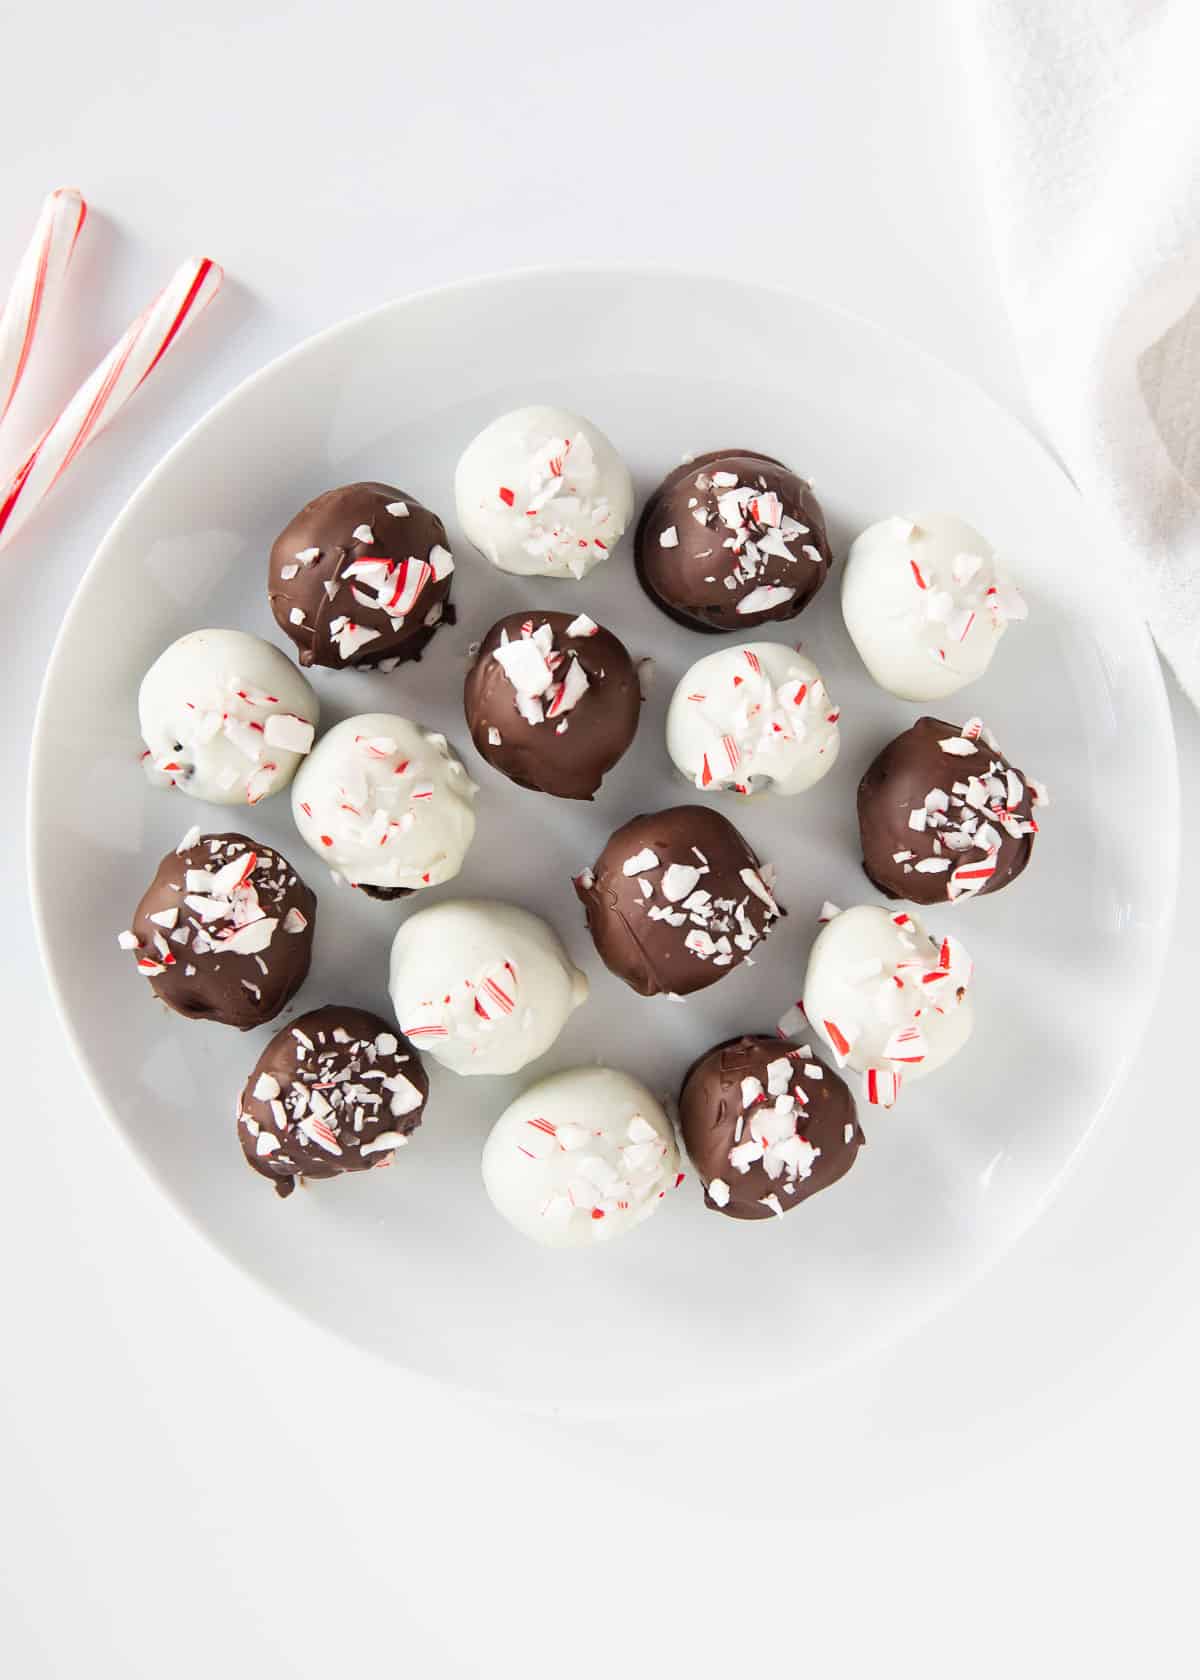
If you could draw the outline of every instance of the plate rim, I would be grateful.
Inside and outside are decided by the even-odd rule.
[[[718,288],[742,295],[769,295],[798,310],[837,320],[854,332],[884,340],[986,406],[997,423],[1035,449],[1069,491],[1092,538],[1102,548],[1131,597],[1134,589],[1115,560],[1113,540],[1049,445],[1030,426],[975,379],[903,334],[860,312],[814,297],[780,281],[748,281],[717,271],[665,263],[578,261],[500,269],[425,287],[364,308],[314,331],[241,378],[180,434],[130,492],[81,572],[56,633],[41,683],[30,742],[26,787],[25,837],[30,909],[44,976],[60,1026],[93,1100],[143,1174],[193,1233],[263,1297],[315,1331],[433,1389],[461,1393],[505,1411],[536,1415],[544,1408],[514,1394],[434,1374],[398,1361],[305,1311],[213,1237],[189,1204],[159,1177],[153,1163],[123,1123],[67,1007],[53,957],[40,833],[48,787],[46,739],[50,695],[87,585],[121,539],[125,523],[191,442],[252,390],[326,342],[363,329],[369,322],[433,300],[461,296],[503,284],[566,282],[574,278],[636,285],[646,280]],[[782,1391],[796,1391],[891,1349],[953,1307],[1012,1252],[1060,1193],[1124,1090],[1143,1044],[1163,982],[1178,898],[1182,843],[1178,748],[1161,657],[1144,616],[1135,613],[1136,634],[1153,672],[1146,696],[1162,727],[1167,774],[1162,793],[1168,837],[1160,917],[1151,925],[1150,985],[1143,987],[1136,1008],[1125,1016],[1124,1051],[1084,1132],[1030,1204],[1018,1228],[999,1251],[967,1266],[954,1286],[926,1307],[900,1314],[886,1335],[847,1351],[815,1371],[777,1379]],[[620,1410],[571,1406],[568,1415],[581,1419],[661,1415],[651,1403]],[[721,1390],[708,1403],[699,1397],[687,1407],[695,1416],[729,1403]],[[562,1406],[546,1406],[549,1415],[564,1415]]]

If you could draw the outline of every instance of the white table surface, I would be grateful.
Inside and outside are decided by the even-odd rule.
[[[912,1668],[926,1675],[1194,1673],[1190,1516],[1197,1490],[1200,1133],[1192,1057],[1200,895],[1186,858],[1176,942],[1139,1074],[1047,1215],[1007,1262],[949,1314],[887,1358],[802,1393],[672,1431],[584,1429],[487,1412],[348,1351],[266,1300],[179,1222],[96,1111],[69,1058],[41,980],[22,876],[21,812],[29,734],[41,673],[72,586],[113,515],[165,447],[239,379],[316,328],[404,291],[494,268],[592,258],[677,262],[778,280],[877,318],[967,372],[1022,414],[1025,406],[982,218],[949,0],[650,5],[618,0],[591,9],[441,0],[434,6],[221,0],[178,14],[148,0],[108,0],[104,6],[26,6],[6,17],[0,129],[0,277],[8,274],[46,189],[78,183],[94,206],[71,315],[26,419],[48,412],[185,253],[223,261],[230,283],[209,317],[2,562],[6,589],[3,766],[11,829],[3,875],[4,1169],[0,1177],[0,1669],[15,1679],[401,1674],[426,1680],[801,1671],[831,1677]],[[1185,836],[1200,822],[1200,723],[1172,690],[1184,781]]]

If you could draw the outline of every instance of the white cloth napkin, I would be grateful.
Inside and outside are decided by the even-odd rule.
[[[1200,704],[1200,0],[951,0],[962,27],[970,101],[979,119],[984,191],[1010,311],[1034,403],[1050,440],[1086,499],[1107,519],[1159,646],[1193,700]]]

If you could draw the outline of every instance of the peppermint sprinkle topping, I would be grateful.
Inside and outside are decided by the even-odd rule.
[[[527,620],[518,639],[510,640],[506,629],[501,632],[501,643],[493,651],[493,656],[515,691],[517,711],[532,725],[561,718],[577,705],[589,688],[589,678],[574,651],[564,655],[554,650],[554,628],[546,622],[534,630],[532,620]]]
[[[736,611],[743,616],[772,610],[792,599],[797,591],[793,588],[779,585],[757,586],[736,603]]]

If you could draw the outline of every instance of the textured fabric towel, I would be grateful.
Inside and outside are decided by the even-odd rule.
[[[1200,704],[1200,94],[1200,0],[954,0],[950,10],[962,29],[970,102],[978,118],[983,187],[1005,290],[1033,401],[1048,437],[1083,494],[1109,526],[1159,646],[1193,700]]]

